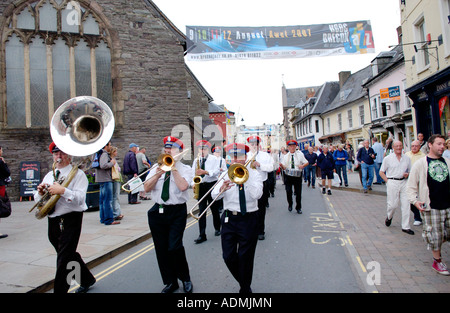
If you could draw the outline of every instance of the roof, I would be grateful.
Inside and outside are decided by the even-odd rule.
[[[306,102],[308,99],[314,93],[315,95],[320,87],[321,86],[312,86],[308,87],[302,87],[298,88],[286,89],[286,97],[287,103],[284,108],[292,108],[296,107],[296,105]]]
[[[327,108],[323,110],[322,114],[332,111],[341,107],[347,104],[355,101],[363,97],[367,94],[367,92],[362,85],[369,80],[372,76],[372,70],[371,65],[366,67],[351,75],[350,76],[343,85],[339,92],[336,96],[332,102]]]

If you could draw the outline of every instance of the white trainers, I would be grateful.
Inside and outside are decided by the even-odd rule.
[[[442,275],[450,275],[450,274],[445,263],[441,261],[441,262],[434,260],[433,264],[432,266],[433,270]]]
[[[413,225],[415,226],[419,226],[422,225],[422,222],[418,221],[414,221]]]

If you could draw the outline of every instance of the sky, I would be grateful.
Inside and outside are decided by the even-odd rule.
[[[400,6],[397,0],[229,0],[152,0],[181,32],[186,33],[186,26],[278,26],[323,24],[365,20],[371,20],[372,29],[376,52],[363,55],[348,55],[328,57],[269,60],[186,61],[186,63],[213,99],[214,103],[225,106],[236,115],[237,125],[254,126],[283,123],[281,88],[283,84],[288,88],[319,86],[328,81],[338,81],[338,73],[342,71],[350,71],[354,73],[367,66],[380,52],[391,50],[390,46],[398,43],[396,30],[400,23]]]

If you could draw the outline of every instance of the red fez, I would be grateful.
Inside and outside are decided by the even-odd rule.
[[[56,145],[53,141],[49,146],[49,149],[50,153],[54,153],[60,151],[61,151]]]
[[[247,140],[249,143],[253,142],[257,142],[257,143],[261,142],[261,138],[258,136],[255,135],[248,137]]]
[[[226,146],[225,149],[228,155],[244,155],[249,152],[249,148],[247,145],[240,143],[231,143]]]
[[[175,137],[171,136],[167,136],[163,139],[164,143],[164,147],[168,148],[177,147],[180,149],[183,149],[184,146],[182,141]]]
[[[298,143],[294,140],[291,140],[287,141],[287,143],[288,147],[290,145],[298,145]]]
[[[206,140],[199,140],[196,142],[196,146],[200,147],[204,147],[206,146],[210,148],[211,146],[211,144]]]

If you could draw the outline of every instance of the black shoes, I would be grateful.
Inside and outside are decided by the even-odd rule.
[[[207,240],[205,235],[205,237],[204,237],[200,236],[195,240],[193,241],[197,244],[199,244],[206,241]]]
[[[293,211],[292,210],[292,206],[289,206],[288,209],[289,212]]]
[[[387,218],[386,217],[385,224],[388,228],[391,224],[392,220],[392,217],[391,219]]]
[[[89,290],[91,286],[95,284],[96,280],[95,279],[90,283],[83,286],[82,284],[75,292],[76,293],[85,293]]]
[[[413,231],[410,229],[402,229],[402,231],[410,235],[414,235],[414,231]]]
[[[172,293],[178,290],[179,286],[177,282],[176,283],[172,283],[165,286],[161,292],[162,293]],[[186,293],[192,293],[193,291],[193,285],[191,281],[184,281],[183,284],[183,288]]]
[[[301,209],[297,209],[297,213],[300,214],[302,214],[302,210]]]

